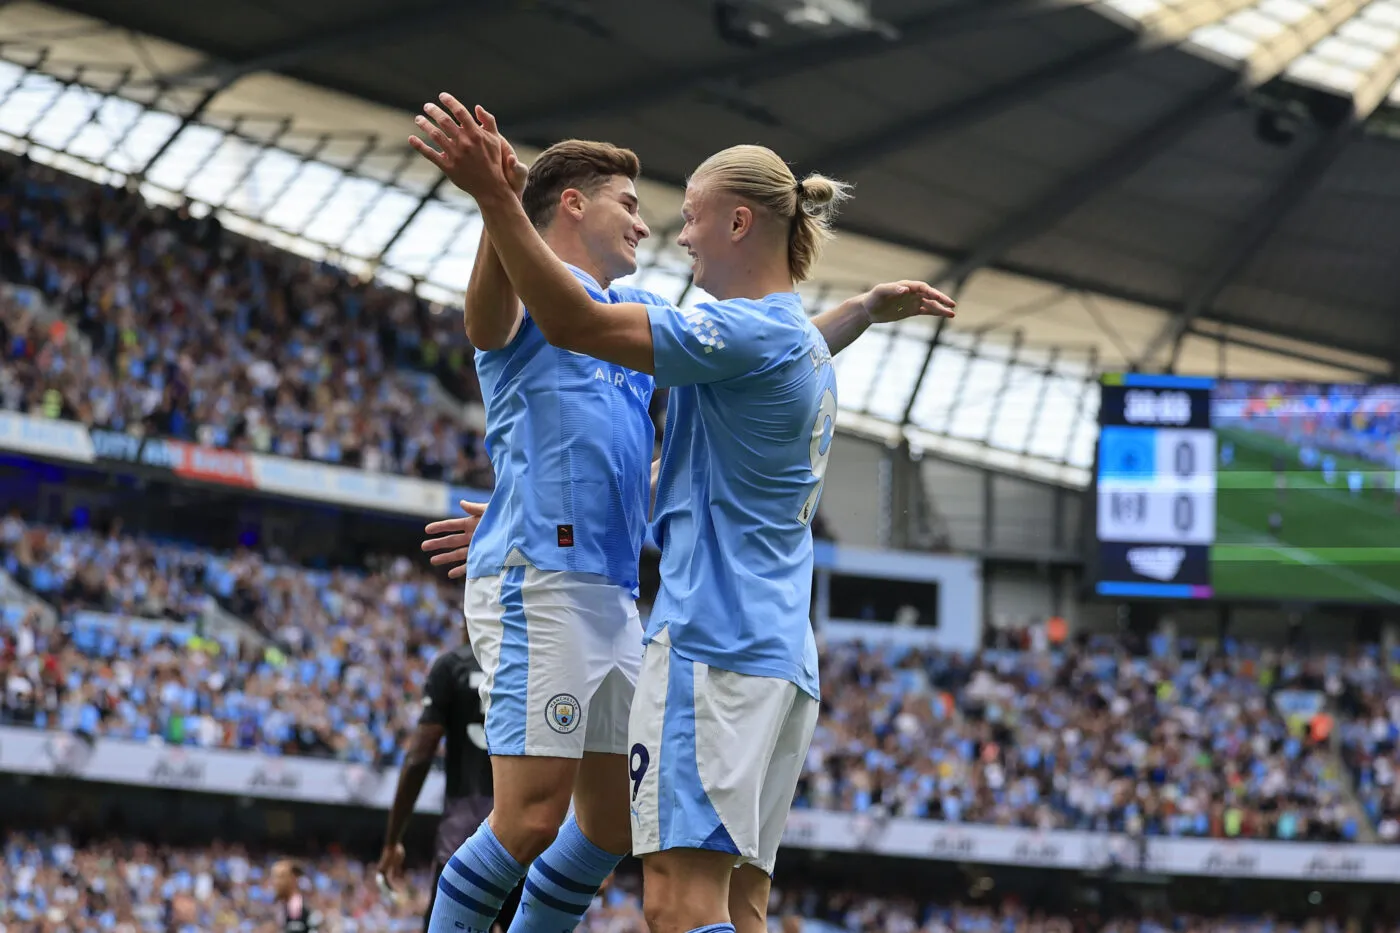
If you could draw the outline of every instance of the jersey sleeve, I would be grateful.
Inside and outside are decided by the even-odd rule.
[[[419,725],[437,725],[444,726],[450,709],[452,685],[451,660],[451,652],[444,652],[438,656],[430,669],[425,686],[421,713],[419,719]]]
[[[684,312],[670,304],[648,306],[653,343],[655,379],[658,386],[669,387],[718,382],[755,372],[767,362],[772,341],[771,324],[758,306],[746,300],[730,300],[700,304]]]

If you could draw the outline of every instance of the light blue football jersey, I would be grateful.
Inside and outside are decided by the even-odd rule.
[[[485,444],[496,474],[496,484],[468,555],[468,578],[499,574],[505,565],[523,560],[538,569],[596,574],[635,591],[638,580],[638,564],[650,503],[650,469],[655,437],[648,409],[655,387],[651,376],[549,345],[527,311],[518,333],[504,349],[476,352],[476,365],[486,410]],[[569,266],[595,301],[661,303],[665,299],[635,288],[602,289],[589,274]]]
[[[817,654],[810,619],[813,549],[810,521],[818,505],[837,414],[836,386],[829,348],[794,293],[776,293],[761,300],[735,299],[704,304],[683,312],[670,305],[649,307],[657,385],[671,387],[653,534],[662,551],[661,588],[648,623],[646,641],[667,627],[673,649],[682,657],[741,674],[782,678],[819,699]]]

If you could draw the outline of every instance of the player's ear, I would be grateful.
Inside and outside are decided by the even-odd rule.
[[[743,239],[753,229],[754,217],[752,209],[744,205],[735,206],[731,219],[731,240],[737,242]]]
[[[576,219],[582,217],[587,198],[579,189],[569,188],[563,191],[560,196],[561,209]]]

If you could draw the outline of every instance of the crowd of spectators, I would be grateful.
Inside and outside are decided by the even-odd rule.
[[[1338,731],[1343,757],[1355,777],[1357,793],[1381,841],[1391,843],[1400,842],[1400,747],[1400,651],[1383,658],[1370,653],[1347,667],[1335,699],[1345,715]]]
[[[824,707],[796,799],[796,807],[1044,829],[1069,828],[1153,835],[1355,841],[1367,816],[1347,804],[1345,767],[1332,750],[1332,707],[1349,702],[1338,732],[1380,838],[1395,841],[1397,720],[1400,698],[1392,671],[1375,661],[1263,651],[1232,645],[1212,656],[1161,646],[1135,657],[1116,641],[1069,644],[1056,651],[986,649],[973,657],[899,647],[833,643],[822,647]],[[10,613],[0,624],[0,678],[9,681],[2,713],[7,720],[98,735],[321,756],[380,766],[393,765],[414,722],[431,657],[460,637],[460,589],[401,556],[365,572],[309,570],[250,551],[220,554],[125,535],[28,525],[13,515],[0,523],[0,564],[15,578],[59,603],[65,624],[46,630],[34,614]],[[171,629],[93,623],[83,609],[189,618],[169,607],[196,606],[215,600],[269,639],[267,645],[176,638]]]
[[[209,555],[191,548],[162,545],[148,539],[90,531],[67,531],[41,526],[28,526],[13,511],[0,520],[0,566],[20,584],[57,606],[89,609],[134,617],[196,623],[208,608],[212,598],[204,583]]]
[[[784,933],[1400,933],[1400,926],[1342,922],[1332,918],[1296,923],[1269,916],[1201,916],[1182,914],[1103,916],[1087,911],[1066,915],[1031,909],[1012,897],[991,903],[932,903],[920,898],[878,898],[858,891],[807,889],[789,892],[776,891],[770,914],[803,918],[799,929],[790,930],[785,922]]]
[[[1344,773],[1327,746],[1329,716],[1324,712],[1284,713],[1273,700],[1273,691],[1292,685],[1312,685],[1318,660],[1241,649],[1198,661],[1169,650],[1156,657],[1132,657],[1114,641],[1055,652],[983,652],[974,658],[891,647],[829,646],[824,653],[822,714],[799,792],[798,806],[1048,829],[1110,830],[1135,834],[1351,841],[1357,838],[1361,823],[1344,803]]]
[[[10,296],[0,312],[0,408],[81,421],[86,425],[449,481],[490,485],[490,467],[479,438],[454,412],[429,404],[420,381],[399,376],[399,366],[435,372],[452,392],[479,397],[467,343],[457,313],[436,313],[414,296],[354,278],[344,270],[227,233],[213,217],[147,204],[137,191],[95,185],[21,158],[0,154],[0,280],[37,289],[61,318],[47,319]]]
[[[232,933],[279,933],[279,910],[270,876],[274,858],[250,854],[240,846],[215,844],[203,849],[182,849],[114,839],[77,847],[61,833],[49,836],[6,835],[3,840],[3,860],[0,864],[0,933],[193,933]],[[301,863],[306,871],[301,893],[308,907],[324,917],[323,933],[404,933],[421,929],[422,902],[387,903],[381,899],[365,864],[343,855],[330,855]],[[408,879],[417,891],[428,891],[426,873]]]
[[[17,581],[58,582],[66,623],[51,630],[41,626],[36,613],[17,613],[0,620],[0,680],[7,683],[0,719],[50,728],[141,740],[157,737],[179,744],[261,750],[273,754],[306,754],[380,766],[396,762],[406,733],[413,728],[431,656],[460,637],[460,589],[398,557],[370,572],[312,571],[249,552],[222,555],[120,535],[27,526],[13,516],[0,523],[1,563]],[[91,618],[83,609],[130,611],[134,617],[152,604],[142,597],[141,581],[161,578],[160,570],[147,574],[109,557],[124,554],[158,566],[179,567],[184,590],[228,605],[270,642],[190,638],[191,626],[161,629]],[[86,586],[64,584],[65,567],[94,568]]]
[[[11,833],[3,838],[3,859],[0,863],[0,933],[74,933],[96,929],[109,933],[270,933],[280,929],[271,873],[274,856],[250,853],[240,846],[215,843],[199,850],[160,846],[115,839],[76,846],[61,832],[48,836]],[[1029,909],[1010,898],[998,904],[932,904],[919,900],[882,898],[854,891],[809,886],[774,890],[770,902],[770,929],[784,933],[1384,933],[1400,933],[1400,926],[1349,925],[1331,919],[1292,923],[1269,917],[1210,918],[1189,916],[1103,918],[1093,914],[1060,915]],[[372,867],[343,854],[303,861],[302,898],[321,916],[323,933],[403,933],[419,929],[431,878],[421,871],[409,875],[404,900],[390,904],[380,897],[371,879]],[[579,933],[646,933],[641,906],[638,876],[620,873],[607,880],[578,928]]]

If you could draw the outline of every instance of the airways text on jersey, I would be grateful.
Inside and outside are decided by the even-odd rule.
[[[468,559],[468,576],[474,579],[498,574],[518,556],[539,570],[596,574],[618,585],[634,589],[650,499],[650,467],[655,433],[648,409],[655,386],[652,376],[548,345],[527,311],[518,333],[505,349],[477,353],[477,368],[486,408],[486,444],[497,479],[490,503],[476,532]],[[635,301],[648,293],[600,288],[593,279],[575,268],[574,273],[597,302]]]
[[[639,379],[633,378],[641,375],[625,368],[592,359],[595,366],[593,379],[629,392],[645,405],[649,405],[652,391],[649,378],[643,377]]]

